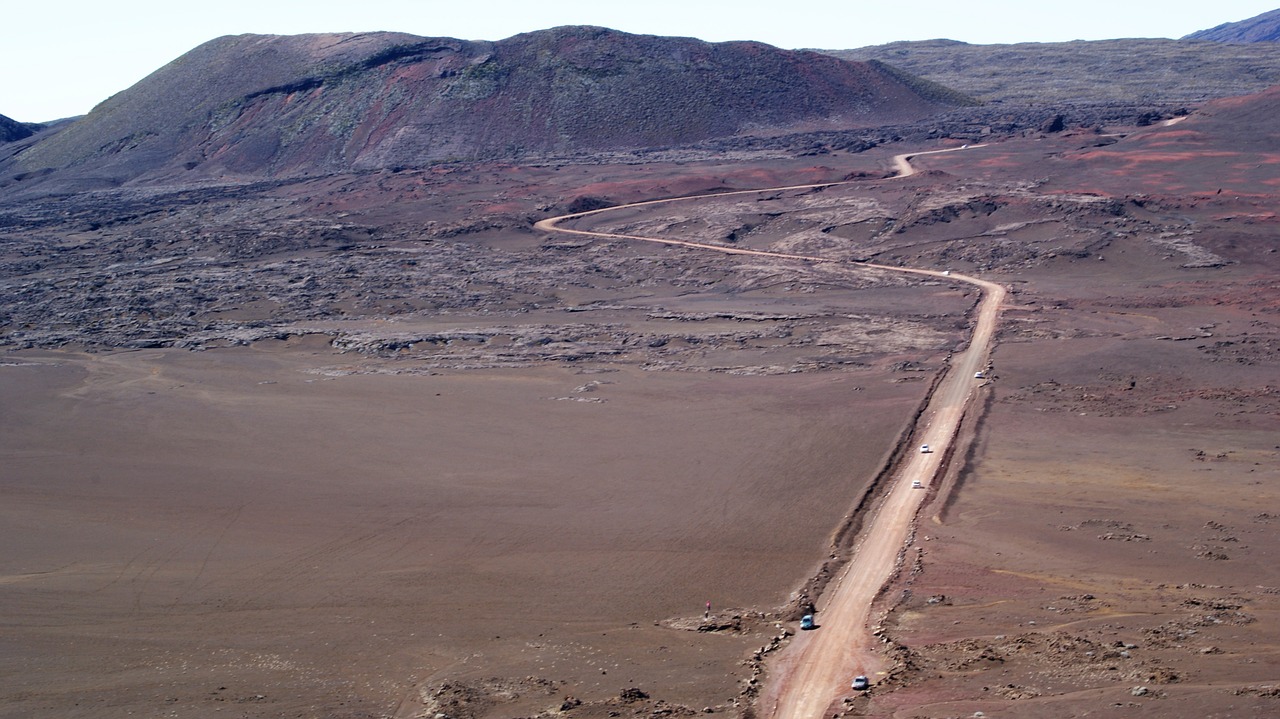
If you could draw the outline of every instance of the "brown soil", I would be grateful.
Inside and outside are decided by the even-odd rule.
[[[830,179],[888,168],[889,150],[814,166],[797,162],[496,168],[374,175],[273,188],[242,223],[266,222],[343,220],[345,229],[315,246],[248,244],[220,234],[168,266],[118,265],[107,285],[47,248],[49,237],[103,252],[101,264],[139,262],[204,203],[79,230],[94,208],[29,207],[31,231],[6,230],[6,261],[13,277],[1,371],[0,608],[0,716],[157,715],[476,717],[718,712],[738,714],[796,590],[817,574],[838,528],[901,434],[946,355],[962,343],[975,294],[961,286],[858,271],[839,261],[818,265],[533,236],[522,223],[590,195],[616,202],[707,189]],[[1264,715],[1277,712],[1277,402],[1274,183],[1216,195],[1211,149],[1172,159],[1161,173],[1125,179],[1081,157],[1098,137],[1066,134],[921,159],[928,171],[911,178],[758,198],[722,198],[598,218],[599,225],[748,247],[964,271],[1012,286],[986,406],[966,430],[976,439],[925,508],[905,570],[884,597],[885,660],[896,667],[848,712],[911,716]],[[191,331],[125,303],[181,275],[206,283]],[[123,352],[47,318],[57,312],[84,313],[127,341],[177,345]],[[233,259],[274,289],[254,299],[224,277]],[[383,259],[409,247],[420,264]],[[375,293],[390,267],[399,285]]]
[[[99,355],[30,351],[8,357],[0,371],[6,405],[3,599],[9,621],[4,640],[5,715],[107,716],[168,706],[207,712],[227,702],[251,702],[253,716],[288,715],[318,707],[328,716],[379,715],[403,700],[418,714],[417,691],[436,691],[440,683],[535,677],[501,712],[539,712],[568,695],[598,703],[636,686],[665,701],[701,706],[731,704],[745,675],[738,661],[762,641],[754,630],[702,633],[669,626],[673,619],[701,616],[708,600],[717,620],[784,604],[789,590],[821,558],[815,554],[920,398],[923,386],[870,370],[764,376],[564,368],[412,374],[349,374],[330,370],[351,360],[324,349],[279,345],[197,353],[171,350]]]

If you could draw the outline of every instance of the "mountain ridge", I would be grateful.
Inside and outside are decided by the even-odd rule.
[[[822,50],[839,58],[862,61],[879,60],[914,75],[932,80],[985,102],[1025,103],[1029,104],[1150,101],[1193,104],[1220,97],[1250,94],[1280,83],[1280,44],[1263,43],[1231,44],[1203,40],[1119,39],[1113,40],[977,45],[948,40],[905,41],[848,50]]]
[[[1200,40],[1229,43],[1280,42],[1280,8],[1237,22],[1224,23],[1215,27],[1195,32],[1184,36],[1182,40]]]
[[[709,43],[694,39],[636,35],[590,26],[565,26],[490,42],[384,33],[278,36],[244,35],[222,37],[199,46],[102,103],[76,123],[0,166],[0,174],[72,168],[110,186],[142,176],[274,176],[423,164],[447,160],[473,160],[684,144],[716,137],[804,129],[848,128],[917,119],[974,101],[941,86],[877,64],[850,62],[808,51],[789,51],[754,42]]]

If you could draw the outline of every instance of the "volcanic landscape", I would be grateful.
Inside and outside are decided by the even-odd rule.
[[[568,27],[486,42],[387,34],[224,37],[197,48],[82,117],[39,126],[0,119],[0,687],[0,717],[379,717],[444,719],[775,716],[774,697],[822,631],[828,606],[931,423],[930,403],[974,337],[981,279],[1005,288],[993,343],[957,431],[924,488],[889,579],[870,606],[868,660],[821,694],[827,716],[1237,717],[1280,715],[1280,100],[1273,41],[1234,46],[1222,38],[1132,42],[1133,73],[1149,72],[1151,96],[1056,96],[1035,103],[1009,78],[972,88],[893,62],[894,52],[823,53]],[[1215,69],[1257,66],[1218,94],[1192,72],[1178,85],[1160,66],[1168,52]],[[1074,48],[1080,58],[1118,52],[1110,41]],[[933,42],[911,50],[932,62],[949,44]],[[1034,47],[996,49],[1033,63]],[[848,688],[854,674],[870,674],[869,691]]]

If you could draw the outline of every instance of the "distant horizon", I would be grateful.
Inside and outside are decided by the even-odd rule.
[[[1163,4],[1157,13],[1106,0],[1079,0],[1068,7],[1035,7],[1011,0],[989,0],[978,12],[941,0],[924,0],[905,10],[900,3],[870,0],[857,3],[816,0],[791,13],[778,13],[776,3],[742,0],[737,2],[652,0],[643,6],[609,6],[586,0],[545,0],[532,13],[528,2],[489,0],[479,12],[436,0],[367,0],[358,4],[328,0],[226,0],[213,12],[193,18],[190,11],[159,0],[121,0],[112,4],[72,0],[66,3],[19,6],[7,11],[12,28],[22,28],[0,46],[0,62],[11,71],[0,74],[0,114],[21,122],[47,122],[80,115],[201,44],[224,35],[251,34],[291,35],[324,32],[403,32],[411,35],[493,41],[562,25],[595,25],[634,34],[692,37],[711,42],[754,40],[787,49],[852,49],[901,41],[952,40],[969,44],[1004,44],[1133,38],[1174,38],[1276,10],[1280,0],[1224,0],[1210,5],[1174,0]]]

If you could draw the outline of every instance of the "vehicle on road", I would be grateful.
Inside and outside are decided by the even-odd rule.
[[[920,453],[930,453],[933,451],[928,444],[922,444],[920,447]]]
[[[912,489],[923,489],[923,484],[921,480],[913,480],[912,485]]]
[[[974,378],[977,379],[984,379],[985,375],[983,371],[979,371],[975,373]]]
[[[860,691],[866,691],[869,687],[869,680],[867,676],[863,675],[858,675],[853,680],[851,684],[852,689]]]
[[[807,614],[802,617],[800,624],[800,630],[811,630],[815,628],[814,618],[812,614]]]

